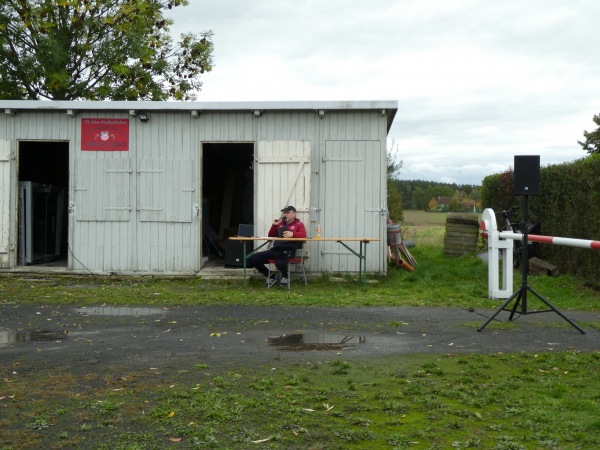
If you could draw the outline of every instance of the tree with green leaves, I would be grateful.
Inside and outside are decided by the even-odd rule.
[[[188,0],[1,0],[0,5],[0,99],[103,100],[193,100],[197,91],[201,89],[200,75],[212,69],[212,32],[182,34],[180,42],[175,44],[169,32],[172,21],[164,17],[165,10],[187,5]]]
[[[578,142],[582,147],[585,150],[590,154],[596,154],[600,153],[600,115],[594,115],[593,120],[598,127],[595,131],[591,132],[584,131],[585,142],[579,141]]]
[[[427,190],[419,186],[414,189],[413,195],[413,200],[414,208],[419,210],[423,210],[425,211],[429,209],[429,203],[432,198],[435,200],[435,197],[432,197],[431,193]],[[437,207],[437,202],[436,205]]]
[[[399,174],[403,164],[403,161],[397,159],[397,145],[393,141],[391,150],[387,152],[387,194],[388,216],[394,222],[401,222],[403,219],[403,206],[402,195],[395,181],[396,178]]]

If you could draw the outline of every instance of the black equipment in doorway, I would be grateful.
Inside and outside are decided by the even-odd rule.
[[[58,188],[48,184],[36,183],[29,181],[20,181],[19,186],[19,224],[18,265],[38,264],[52,261],[59,257],[61,253],[63,224],[63,216],[65,205],[65,193],[63,188]]]
[[[225,258],[224,267],[243,267],[244,263],[243,258],[243,245],[248,245],[238,241],[227,240],[225,252]],[[252,237],[254,233],[254,226],[251,224],[240,224],[238,228],[238,236],[243,237]]]
[[[528,279],[529,266],[528,245],[521,245],[522,255],[521,259],[522,265],[522,284],[496,311],[486,322],[476,330],[479,331],[486,327],[497,315],[507,307],[509,303],[516,299],[515,303],[509,315],[509,321],[512,321],[515,314],[525,315],[535,313],[552,312],[556,313],[581,333],[585,335],[585,331],[576,324],[555,307],[543,296],[530,286]],[[535,156],[514,156],[514,195],[524,195],[523,205],[522,230],[522,243],[528,243],[529,227],[529,195],[540,195],[540,168],[539,163],[540,159],[539,154]],[[528,310],[528,292],[530,292],[550,309],[531,311]]]

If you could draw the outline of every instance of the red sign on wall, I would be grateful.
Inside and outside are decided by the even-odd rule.
[[[81,151],[128,151],[129,147],[129,119],[90,119],[82,118],[81,127]]]

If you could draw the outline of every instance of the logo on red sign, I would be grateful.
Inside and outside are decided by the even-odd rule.
[[[128,151],[129,147],[129,119],[89,119],[83,118],[81,124],[81,151]]]

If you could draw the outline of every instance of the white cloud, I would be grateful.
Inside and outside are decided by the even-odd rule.
[[[388,137],[398,144],[399,156],[404,162],[401,177],[479,184],[485,176],[510,168],[515,154],[539,154],[543,165],[575,160],[587,155],[576,142],[585,130],[596,129],[591,116],[600,113],[600,87],[596,77],[600,70],[600,59],[596,57],[600,31],[596,21],[600,14],[600,3],[595,0],[541,0],[489,2],[478,0],[375,0],[368,2],[353,0],[252,0],[191,0],[188,7],[173,8],[174,33],[214,30],[215,69],[204,77],[204,88],[197,99],[209,101],[272,100],[399,100],[399,109]]]

